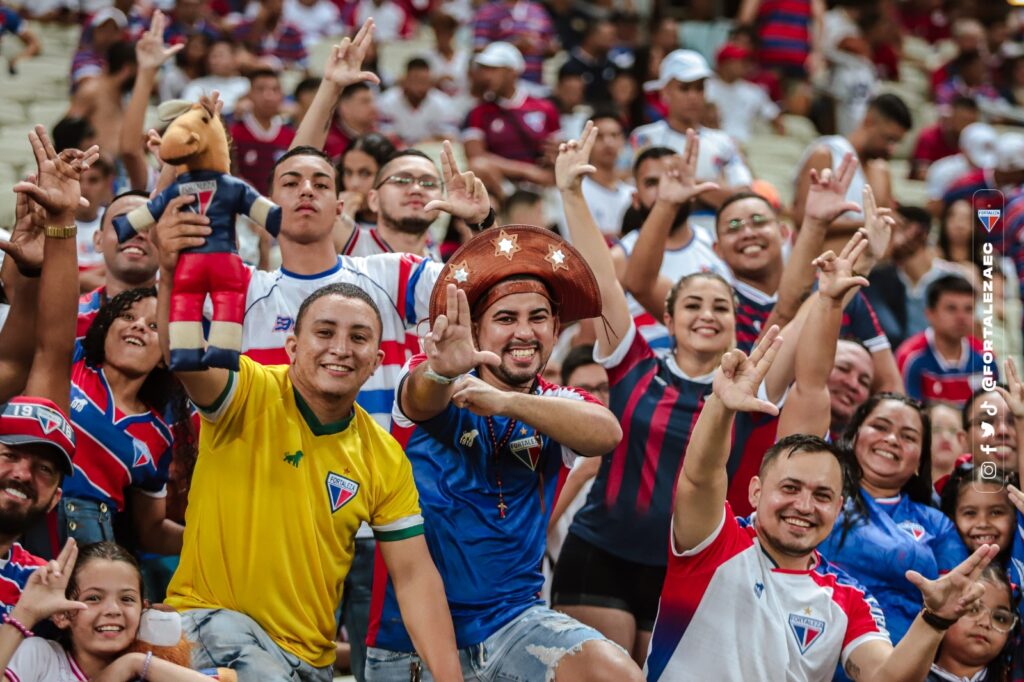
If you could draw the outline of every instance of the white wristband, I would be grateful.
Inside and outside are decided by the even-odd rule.
[[[424,378],[442,385],[450,385],[459,379],[459,377],[448,377],[435,372],[427,365],[424,372]]]

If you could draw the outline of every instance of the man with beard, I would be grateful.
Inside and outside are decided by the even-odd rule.
[[[139,233],[124,243],[119,243],[113,224],[113,218],[126,214],[137,207],[146,203],[148,196],[147,192],[133,190],[123,193],[112,200],[103,215],[100,227],[93,236],[96,251],[104,258],[104,283],[95,289],[82,295],[79,300],[76,339],[82,339],[102,305],[122,292],[130,289],[154,286],[158,267],[157,254],[150,240],[146,235]]]
[[[14,541],[58,504],[61,496],[60,485],[63,477],[71,474],[75,444],[73,429],[68,418],[75,318],[74,313],[78,274],[75,211],[79,204],[81,172],[99,156],[95,146],[85,153],[68,149],[58,157],[42,125],[29,134],[38,164],[36,181],[18,183],[14,189],[32,200],[20,205],[19,220],[11,240],[3,249],[25,277],[38,277],[38,311],[35,323],[35,348],[23,394],[0,406],[0,579],[0,610],[6,619],[35,567],[44,563]],[[41,220],[33,226],[34,203],[41,207]],[[3,367],[3,381],[8,380],[9,368]]]
[[[425,352],[409,360],[393,407],[397,434],[403,439],[419,490],[431,553],[444,579],[465,678],[575,681],[640,680],[640,671],[625,652],[595,630],[545,606],[540,597],[547,524],[558,482],[577,455],[599,456],[612,450],[622,436],[616,417],[588,393],[548,383],[540,375],[550,355],[560,325],[600,315],[600,293],[593,272],[575,249],[546,229],[529,226],[505,226],[476,235],[453,255],[430,295],[431,332],[424,339]],[[390,580],[375,580],[366,674],[367,680],[421,679],[422,662],[404,627]]]
[[[817,436],[798,434],[782,439],[765,453],[758,475],[749,482],[750,501],[758,512],[751,520],[736,518],[725,498],[729,483],[726,468],[735,416],[738,411],[776,412],[775,406],[755,396],[781,344],[774,327],[748,357],[738,349],[725,354],[692,434],[677,483],[668,570],[646,667],[649,682],[716,679],[745,680],[778,678],[783,672],[800,679],[830,679],[839,663],[851,679],[879,681],[924,679],[947,629],[973,608],[985,591],[977,582],[982,570],[998,554],[998,546],[984,544],[971,557],[935,581],[912,570],[906,578],[920,590],[924,606],[897,647],[891,645],[878,606],[846,574],[826,561],[815,549],[831,532],[843,503],[844,464],[841,452]],[[736,652],[723,658],[721,651]]]
[[[121,126],[124,111],[122,104],[125,95],[133,89],[137,67],[135,47],[127,42],[117,42],[110,47],[106,54],[107,60],[103,73],[97,77],[85,80],[74,93],[67,116],[84,119],[89,122],[96,134],[96,140],[104,157],[112,163],[119,159]]]
[[[798,166],[795,182],[796,189],[793,202],[793,215],[795,224],[800,225],[803,219],[805,202],[811,185],[810,169],[820,173],[825,169],[832,169],[838,173],[846,155],[852,154],[856,164],[854,176],[847,188],[846,201],[862,206],[862,195],[865,184],[872,186],[878,206],[889,207],[893,204],[890,173],[887,160],[891,158],[897,146],[912,126],[911,114],[905,103],[895,94],[881,94],[870,101],[864,118],[858,127],[846,137],[835,135],[820,137],[810,144]],[[863,214],[851,210],[830,224],[825,247],[838,253],[855,230],[863,224]]]
[[[626,291],[645,291],[651,276],[651,270],[627,267],[627,260],[631,256],[642,231],[661,237],[658,241],[664,244],[664,256],[660,264],[659,275],[674,283],[685,276],[697,272],[714,272],[732,283],[733,277],[729,269],[715,253],[703,230],[695,231],[689,222],[690,202],[678,204],[659,196],[659,180],[680,157],[669,147],[648,147],[638,156],[634,165],[635,190],[632,197],[633,207],[642,215],[642,228],[626,234],[611,251],[621,283]],[[671,343],[670,334],[659,318],[647,312],[641,302],[627,293],[630,310],[638,330],[653,349],[667,349]]]

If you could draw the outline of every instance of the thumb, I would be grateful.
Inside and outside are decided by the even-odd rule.
[[[836,213],[839,214],[849,211],[859,213],[863,213],[863,209],[859,204],[852,202],[845,202],[836,208]]]
[[[439,210],[448,213],[452,213],[453,209],[452,204],[448,201],[435,199],[427,203],[424,207],[423,211],[428,211]]]
[[[924,594],[926,590],[930,589],[931,581],[918,572],[913,570],[909,570],[905,572],[905,578],[916,587]]]
[[[165,51],[165,55],[169,57],[174,55],[179,52],[185,47],[185,43],[181,43],[170,47]]]
[[[755,411],[767,414],[772,416],[776,416],[780,413],[778,407],[774,404],[765,400],[757,399],[752,401],[744,411]]]
[[[489,351],[477,351],[474,356],[474,364],[478,365],[483,364],[496,367],[501,364],[501,360],[499,356],[493,352]]]
[[[0,240],[0,250],[7,254],[13,255],[17,251],[17,247],[13,245],[10,241]]]
[[[582,175],[587,175],[595,173],[597,169],[594,165],[590,164],[585,164],[578,167],[578,173]]]
[[[372,82],[375,84],[380,84],[380,79],[378,75],[372,72],[368,71],[361,71],[358,78],[362,81],[367,81]]]
[[[22,181],[14,185],[13,191],[19,193],[23,193],[38,203],[44,203],[46,196],[42,189],[33,183]]]
[[[82,602],[78,601],[65,601],[58,610],[58,612],[63,611],[82,611],[87,610],[88,606]]]
[[[720,189],[720,187],[717,183],[711,182],[707,182],[697,185],[694,189],[694,191],[699,194],[704,192],[716,190]]]

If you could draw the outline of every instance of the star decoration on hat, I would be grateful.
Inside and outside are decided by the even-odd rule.
[[[559,246],[548,244],[548,255],[543,259],[550,263],[551,263],[553,272],[556,272],[560,269],[569,269],[565,262],[567,259],[567,253]]]
[[[509,235],[503,228],[497,237],[491,240],[491,243],[495,245],[494,256],[505,256],[510,262],[514,254],[522,250],[518,243],[519,234],[515,234]]]
[[[453,266],[447,275],[446,281],[454,281],[460,285],[465,284],[469,281],[470,271],[467,261],[463,260],[462,262]]]

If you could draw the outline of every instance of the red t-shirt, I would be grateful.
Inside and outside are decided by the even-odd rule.
[[[560,121],[558,111],[550,101],[518,93],[512,100],[486,101],[477,105],[468,115],[464,132],[464,139],[482,139],[488,151],[504,158],[531,163],[537,162],[543,154],[542,143],[560,131]]]
[[[275,162],[287,151],[295,136],[295,129],[277,119],[269,130],[264,130],[249,114],[233,124],[230,131],[232,139],[237,174],[261,193],[265,195],[269,193],[271,173]]]
[[[936,123],[921,130],[912,157],[915,162],[933,163],[939,159],[959,153],[958,140],[947,141],[940,124]]]

